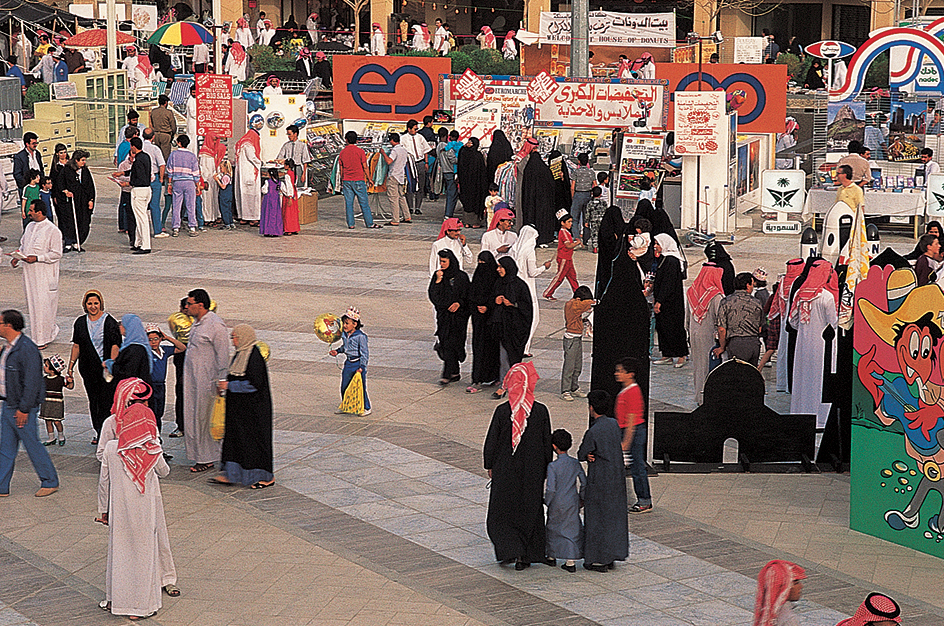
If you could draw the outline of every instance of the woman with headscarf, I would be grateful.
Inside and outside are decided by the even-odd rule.
[[[429,42],[428,37],[424,30],[423,26],[419,24],[415,24],[412,28],[414,34],[412,42],[414,51],[426,51],[429,47]]]
[[[480,44],[480,49],[496,49],[496,38],[489,26],[481,26],[481,32],[476,37]]]
[[[818,59],[814,58],[807,74],[806,79],[804,82],[804,88],[814,90],[818,90],[825,89],[825,85],[822,62]]]
[[[273,465],[273,445],[272,400],[266,362],[259,348],[254,329],[246,324],[239,324],[233,328],[231,335],[236,351],[231,361],[225,385],[226,398],[225,403],[226,415],[224,436],[221,455],[222,473],[207,482],[216,484],[234,484],[247,485],[254,489],[261,489],[274,484]]]
[[[468,275],[460,269],[458,260],[450,249],[443,249],[438,252],[439,268],[432,276],[428,289],[428,296],[436,311],[436,319],[437,353],[444,363],[440,381],[440,385],[447,385],[460,379],[460,363],[466,359],[465,347],[469,315],[468,297],[470,284]]]
[[[777,392],[784,392],[788,391],[789,339],[789,334],[786,322],[788,308],[793,284],[803,271],[805,264],[802,259],[796,258],[787,262],[785,275],[780,281],[775,293],[771,297],[771,304],[768,316],[769,330],[776,326],[778,343],[777,348]]]
[[[370,42],[370,54],[376,56],[386,56],[386,37],[381,25],[375,21],[372,25],[372,32]]]
[[[755,605],[753,626],[799,626],[799,622],[788,603],[797,601],[801,597],[803,585],[802,581],[806,578],[805,570],[797,564],[783,560],[772,560],[763,567],[758,576],[758,584]]]
[[[500,129],[493,131],[492,140],[487,154],[486,167],[486,176],[489,184],[496,182],[495,179],[495,173],[499,165],[511,160],[514,155],[514,151],[505,133]]]
[[[237,41],[232,43],[224,70],[228,74],[233,77],[235,82],[242,82],[246,80],[247,66],[247,55],[246,50],[241,43]]]
[[[203,190],[202,195],[203,199],[202,206],[204,220],[208,223],[221,223],[220,217],[218,195],[219,186],[214,178],[226,156],[226,146],[213,134],[208,134],[198,152],[198,160]]]
[[[73,378],[74,368],[77,362],[82,377],[88,401],[90,418],[96,434],[92,443],[96,444],[104,422],[108,416],[113,396],[109,396],[109,387],[103,377],[102,362],[107,359],[115,359],[118,355],[122,339],[119,324],[114,318],[104,311],[104,299],[98,290],[90,290],[83,295],[82,304],[85,314],[77,318],[73,326],[72,346],[66,378],[67,382]]]
[[[790,327],[796,331],[796,341],[794,346],[791,409],[791,414],[815,414],[817,418],[817,428],[824,428],[832,404],[822,402],[825,347],[824,332],[827,326],[835,328],[838,322],[838,277],[831,264],[827,260],[820,259],[813,262],[805,279],[799,278],[793,284],[788,320]],[[833,341],[830,362],[835,363],[837,343]]]
[[[619,249],[621,239],[629,226],[624,220],[620,207],[612,204],[604,214],[599,226],[597,237],[597,263],[595,275],[595,285],[594,292],[597,299],[601,297],[610,279],[612,263]]]
[[[173,571],[173,564],[168,545],[161,546],[161,538],[167,535],[161,491],[158,478],[168,476],[170,469],[163,456],[154,415],[145,403],[151,394],[151,387],[138,378],[128,378],[117,387],[112,408],[117,438],[107,442],[102,453],[98,492],[99,511],[107,514],[106,520],[109,527],[105,593],[106,598],[99,606],[113,614],[138,619],[151,616],[161,608],[163,579],[168,567]]]
[[[76,232],[75,225],[70,204],[61,202],[62,192],[60,176],[69,159],[68,151],[64,144],[59,143],[54,146],[54,153],[49,172],[49,177],[53,184],[51,193],[53,202],[53,206],[49,208],[54,210],[56,217],[56,224],[62,233],[64,250],[75,244]]]
[[[685,330],[685,300],[682,288],[682,258],[678,247],[674,240],[666,234],[662,233],[654,237],[654,251],[658,266],[655,275],[653,286],[655,324],[659,340],[659,346],[663,359],[656,362],[667,364],[675,360],[675,368],[682,367],[689,352]]]
[[[634,213],[629,222],[629,227],[631,234],[635,234],[638,222],[644,219],[648,221],[652,224],[655,216],[655,210],[653,205],[650,200],[646,199],[638,200]],[[656,234],[653,228],[649,233]]]
[[[539,377],[532,362],[516,364],[508,372],[503,381],[503,387],[508,390],[509,399],[495,408],[484,445],[484,466],[492,480],[487,516],[487,533],[494,547],[496,559],[504,564],[514,561],[517,572],[524,569],[534,562],[544,562],[546,534],[543,505],[543,490],[547,467],[553,456],[549,414],[546,407],[534,399],[534,389]]]
[[[698,275],[687,292],[687,305],[686,326],[690,339],[696,404],[701,405],[703,401],[704,382],[709,372],[710,351],[716,346],[717,322],[718,311],[724,296],[721,280],[723,270],[714,264],[706,263],[702,267]]]
[[[528,156],[527,162],[523,168],[517,182],[519,202],[516,206],[516,215],[520,216],[522,226],[526,224],[531,224],[535,226],[538,232],[538,244],[546,244],[552,242],[557,233],[554,204],[555,200],[554,192],[556,183],[553,173],[539,153],[531,152]]]
[[[585,243],[583,222],[586,222],[587,215],[585,207],[582,211],[583,215],[574,215],[572,208],[574,204],[574,197],[572,193],[572,182],[564,156],[559,150],[555,149],[548,154],[547,163],[554,181],[550,211],[539,212],[537,216],[538,222],[533,222],[541,234],[540,243],[545,244],[552,243],[557,236],[560,226],[557,215],[562,211],[572,215],[574,219],[573,231],[575,241]]]
[[[94,207],[96,196],[95,184],[86,163],[89,153],[80,149],[73,152],[72,157],[60,173],[57,198],[64,211],[68,211],[72,213],[76,227],[72,232],[70,237],[64,237],[65,252],[69,251],[85,242],[90,232],[91,217]],[[65,242],[75,238],[77,229],[78,241],[71,244]]]
[[[310,79],[314,76],[313,63],[311,60],[311,51],[306,47],[299,49],[297,58],[295,64],[295,71],[303,75],[306,80]]]
[[[471,314],[472,334],[472,365],[471,384],[466,390],[469,394],[481,391],[481,386],[495,384],[499,381],[499,343],[489,327],[489,318],[495,306],[495,284],[499,277],[497,270],[498,265],[491,252],[484,250],[479,253],[476,266],[471,280],[468,301]]]
[[[471,136],[458,154],[456,175],[458,184],[458,194],[463,207],[464,215],[465,227],[480,228],[485,211],[485,199],[488,194],[489,181],[486,174],[486,161],[479,149],[479,139]]]
[[[726,297],[734,292],[735,270],[731,257],[723,245],[716,241],[711,241],[706,246],[704,250],[707,261],[715,264],[723,269],[722,283]]]
[[[150,354],[150,346],[145,328],[138,316],[133,314],[126,314],[122,316],[119,328],[123,336],[118,355],[113,360],[107,359],[103,362],[103,366],[111,375],[112,379],[109,387],[112,394],[122,380],[132,378],[139,378],[150,387],[152,383],[152,375],[153,364]],[[158,422],[157,427],[159,432],[161,426]]]
[[[502,49],[503,58],[506,60],[513,60],[517,58],[518,51],[514,40],[516,33],[514,30],[506,32]]]
[[[835,626],[889,626],[902,623],[901,609],[898,603],[887,595],[873,592],[869,594],[858,608],[853,616],[840,622]]]
[[[493,298],[494,306],[489,322],[493,335],[499,343],[500,367],[500,377],[504,377],[510,367],[522,361],[532,321],[533,310],[530,290],[525,282],[519,277],[517,263],[509,256],[499,258],[497,271],[499,278],[496,282]],[[493,399],[501,399],[507,390],[500,387],[493,395]]]
[[[520,277],[528,286],[531,298],[533,314],[528,338],[524,348],[524,356],[529,357],[531,353],[531,344],[539,322],[539,308],[538,297],[535,282],[536,278],[551,266],[552,262],[549,260],[539,266],[536,261],[535,248],[538,238],[538,232],[534,227],[527,225],[522,228],[517,240],[512,248],[511,253],[519,269]]]

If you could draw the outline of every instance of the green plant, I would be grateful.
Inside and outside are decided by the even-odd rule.
[[[28,110],[31,114],[34,112],[34,103],[41,102],[50,101],[50,85],[40,82],[39,83],[35,83],[28,88],[24,98],[24,108]]]
[[[788,78],[797,83],[802,85],[806,78],[810,66],[813,58],[807,55],[803,58],[789,53],[783,53],[778,56],[776,63],[788,66],[787,67]]]
[[[864,83],[865,88],[889,88],[889,51],[887,50],[878,55],[869,66],[866,75]]]
[[[248,53],[252,58],[252,62],[256,72],[281,71],[293,71],[295,67],[294,57],[287,55],[280,57],[275,54],[271,47],[258,45],[250,46]]]

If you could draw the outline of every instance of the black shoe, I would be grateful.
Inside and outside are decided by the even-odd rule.
[[[413,211],[413,213],[416,215],[421,215],[423,214],[421,210],[418,208]]]
[[[555,558],[547,557],[544,561],[545,564],[551,567],[556,567],[556,560]]]
[[[531,563],[523,561],[519,559],[520,560],[516,560],[515,565],[515,570],[517,571],[521,571],[530,567]]]
[[[0,237],[0,243],[7,241],[7,237],[1,236]]]
[[[152,251],[149,249],[146,250],[142,249],[138,249],[134,251],[131,253],[137,255],[146,254],[150,254]]]
[[[164,452],[163,457],[165,461],[169,461],[173,459],[173,455],[170,455]]]
[[[589,564],[585,562],[583,565],[584,569],[601,573],[607,573],[607,566],[594,564]]]
[[[136,251],[141,249],[140,247],[132,245],[131,247],[130,245],[130,250],[132,251]]]
[[[576,571],[576,565],[569,565],[569,567],[566,563],[561,565],[561,568],[566,571],[570,573],[575,573]]]

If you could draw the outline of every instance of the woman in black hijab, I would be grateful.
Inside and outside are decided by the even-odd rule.
[[[517,183],[521,188],[521,207],[515,207],[516,214],[520,212],[522,220],[521,225],[534,225],[538,233],[537,244],[551,243],[558,232],[554,209],[553,209],[555,181],[553,174],[541,156],[536,150],[531,152],[524,169]]]
[[[605,212],[598,229],[597,259],[595,295],[599,300],[610,279],[611,271],[611,265],[620,247],[620,239],[629,228],[623,218],[621,209],[615,205],[611,205]]]
[[[437,352],[444,363],[440,384],[447,385],[460,379],[460,363],[466,359],[465,349],[466,337],[469,316],[468,297],[470,282],[467,274],[459,269],[458,261],[451,250],[443,249],[438,252],[440,268],[433,274],[428,290],[428,295],[436,310],[438,347]]]
[[[808,71],[804,85],[805,88],[813,90],[821,89],[825,89],[825,83],[823,77],[823,71],[822,62],[818,59],[814,59]]]
[[[553,200],[551,210],[538,215],[539,220],[550,220],[543,223],[534,223],[539,233],[538,244],[551,243],[558,233],[559,225],[555,217],[558,210],[564,209],[570,213],[572,209],[571,181],[568,169],[562,153],[558,150],[552,150],[548,156],[548,165],[554,179]],[[587,239],[583,238],[584,228],[582,224],[574,224],[578,235],[574,238],[585,243]],[[572,214],[575,220],[579,219],[579,215]]]
[[[495,130],[493,133],[492,142],[488,151],[486,166],[486,173],[489,184],[493,183],[496,170],[503,163],[510,161],[514,154],[513,149],[505,134],[502,130]]]
[[[629,222],[629,232],[634,235],[636,232],[636,224],[639,220],[644,219],[648,220],[653,227],[651,232],[653,236],[656,234],[655,227],[656,212],[650,200],[646,199],[642,199],[637,203],[635,212]]]
[[[488,183],[485,158],[479,150],[479,138],[471,137],[459,152],[457,163],[457,177],[459,198],[462,203],[465,214],[464,219],[465,226],[475,228],[481,227],[481,222],[485,212],[485,199],[488,194]]]
[[[496,282],[493,300],[494,306],[489,322],[493,335],[499,343],[500,359],[499,379],[503,379],[509,368],[522,361],[525,347],[529,337],[533,311],[530,290],[526,283],[518,276],[518,267],[511,257],[503,257],[498,262],[497,271],[499,278]],[[505,394],[505,389],[499,388],[493,395],[493,399],[501,399]]]
[[[735,270],[730,256],[723,246],[716,241],[712,241],[707,244],[704,250],[707,260],[723,268],[722,285],[725,295],[731,295],[734,291]]]
[[[476,268],[472,276],[468,299],[472,325],[472,384],[465,390],[470,393],[481,392],[481,386],[495,383],[499,378],[499,345],[497,337],[493,336],[488,323],[489,317],[495,306],[495,284],[499,277],[497,270],[498,265],[491,252],[485,250],[479,253]]]

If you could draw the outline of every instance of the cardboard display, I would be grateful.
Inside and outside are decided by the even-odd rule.
[[[309,224],[318,222],[318,196],[316,192],[313,194],[300,196],[298,200],[299,218],[300,224]]]
[[[440,93],[440,74],[451,73],[451,60],[447,58],[338,55],[333,59],[334,115],[341,119],[392,121],[420,120],[426,115],[430,115],[439,107]]]

